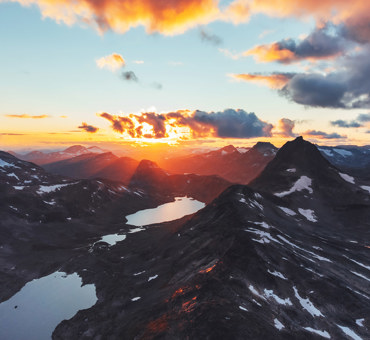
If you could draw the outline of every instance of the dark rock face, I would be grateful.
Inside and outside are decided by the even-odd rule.
[[[325,338],[344,339],[351,334],[367,340],[370,328],[370,263],[368,254],[370,245],[370,195],[357,184],[357,179],[341,172],[322,157],[315,146],[299,138],[284,146],[251,186],[233,185],[194,216],[175,221],[143,227],[137,232],[132,232],[132,226],[120,224],[107,217],[116,214],[130,202],[122,197],[105,206],[97,215],[99,223],[80,219],[73,227],[75,231],[68,239],[61,237],[62,224],[59,225],[57,242],[53,232],[37,232],[50,245],[47,268],[36,260],[28,264],[28,269],[37,268],[38,275],[58,269],[68,273],[77,272],[85,283],[95,283],[98,301],[91,309],[79,311],[72,319],[61,322],[53,333],[53,339],[317,339]],[[134,178],[138,186],[147,177],[147,192],[143,188],[135,195],[133,186],[127,188],[145,204],[145,193],[171,189],[171,176],[152,163],[144,162]],[[125,232],[126,239],[113,246],[102,244],[91,248],[92,239],[104,230]],[[23,254],[10,234],[9,241],[12,252],[5,256],[4,250],[0,251],[2,261],[11,260],[18,265]],[[20,270],[16,278],[9,274],[0,283],[2,288],[23,278]],[[177,186],[184,180],[173,177]],[[198,190],[205,190],[206,186],[200,182]],[[33,251],[24,252],[30,258]],[[215,185],[212,178],[207,186]]]

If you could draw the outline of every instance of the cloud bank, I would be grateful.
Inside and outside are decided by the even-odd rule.
[[[173,112],[159,114],[151,112],[146,112],[139,115],[131,114],[127,116],[120,116],[103,113],[99,115],[111,122],[111,127],[114,131],[122,134],[126,134],[133,138],[157,138],[155,139],[167,138],[171,136],[171,131],[182,131],[185,129],[192,138],[208,137],[229,138],[240,138],[267,137],[271,136],[272,125],[261,120],[253,113],[249,113],[243,110],[238,110],[229,109],[219,112],[212,112],[180,110]]]

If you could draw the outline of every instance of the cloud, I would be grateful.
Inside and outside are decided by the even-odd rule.
[[[280,135],[284,137],[295,137],[297,136],[294,132],[293,134],[293,130],[295,126],[295,121],[291,120],[287,118],[283,118],[279,120],[279,124],[278,125],[280,132],[281,130]]]
[[[279,91],[284,96],[292,101],[305,106],[318,107],[351,109],[356,108],[370,108],[370,83],[368,80],[370,76],[370,58],[368,57],[370,52],[370,46],[368,46],[356,54],[348,55],[340,60],[335,68],[331,72],[325,73],[274,73],[266,75],[256,74],[249,74],[231,75],[236,79],[254,82],[261,83]]]
[[[49,118],[52,116],[46,115],[37,115],[19,114],[7,114],[6,117],[11,118],[31,119],[42,119]]]
[[[26,135],[28,134],[18,133],[0,133],[1,136],[21,136]]]
[[[271,62],[275,61],[280,63],[287,64],[307,59],[311,60],[326,59],[332,59],[344,53],[344,48],[343,39],[336,35],[331,35],[327,33],[328,28],[326,26],[323,28],[318,28],[307,37],[297,42],[292,39],[287,39],[270,44],[257,46],[241,54],[244,56],[252,55],[258,62]]]
[[[362,114],[358,115],[357,120],[361,122],[370,122],[370,113],[365,113],[367,114]]]
[[[88,123],[83,122],[81,126],[78,126],[78,128],[84,130],[86,132],[91,133],[95,133],[99,130],[98,128],[91,125],[86,124]]]
[[[363,126],[363,125],[355,121],[347,121],[341,120],[337,120],[335,121],[330,121],[331,125],[340,127],[345,128],[357,128]]]
[[[118,70],[124,66],[125,66],[125,62],[123,58],[120,54],[114,53],[113,54],[106,56],[100,58],[96,60],[96,63],[99,68],[105,68],[113,72]]]
[[[123,77],[121,78],[127,81],[138,82],[139,80],[135,73],[132,71],[126,71],[128,72],[123,72],[121,76]]]
[[[160,90],[164,87],[163,86],[162,84],[157,82],[152,82],[150,86],[158,90]]]
[[[230,74],[229,76],[235,80],[239,81],[243,81],[255,83],[265,85],[271,88],[276,89],[282,89],[290,80],[295,74],[293,73],[275,73],[266,75],[262,74],[254,73],[256,74]]]
[[[211,34],[207,32],[203,29],[200,29],[199,33],[202,41],[205,42],[209,43],[213,45],[219,45],[222,43],[222,39],[218,36],[214,34]]]
[[[321,139],[344,139],[348,137],[344,135],[340,135],[336,133],[327,133],[322,131],[312,130],[308,130],[308,131],[301,133],[306,136],[312,136]]]
[[[133,63],[138,64],[144,64],[144,61],[142,60],[134,60]]]
[[[112,30],[118,33],[125,33],[130,29],[139,26],[144,26],[148,33],[159,33],[167,35],[181,34],[190,29],[200,25],[204,25],[217,20],[228,21],[235,23],[245,22],[249,16],[248,5],[243,1],[235,1],[228,5],[220,7],[218,0],[169,0],[165,1],[151,0],[103,0],[99,1],[93,0],[61,0],[57,1],[43,0],[14,0],[25,6],[35,5],[39,7],[43,17],[51,18],[57,21],[70,25],[77,23],[88,24],[94,27],[101,32]]]
[[[339,120],[331,121],[331,125],[340,127],[345,128],[353,128],[364,127],[364,123],[370,122],[370,113],[366,113],[368,114],[359,114],[355,120],[347,121],[343,120]]]
[[[101,117],[106,119],[111,122],[111,126],[114,131],[127,134],[133,138],[154,138],[158,139],[171,137],[174,132],[179,139],[184,128],[193,138],[207,137],[230,138],[250,138],[263,136],[267,137],[271,136],[272,125],[260,120],[254,113],[248,113],[243,110],[238,110],[228,109],[220,112],[212,112],[180,110],[173,112],[159,114],[151,112],[145,112],[139,115],[131,114],[124,116],[111,115],[107,113],[100,114]]]

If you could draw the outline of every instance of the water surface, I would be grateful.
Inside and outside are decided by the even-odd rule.
[[[47,276],[29,282],[16,294],[7,301],[0,303],[0,339],[19,340],[39,340],[50,339],[53,331],[59,323],[66,319],[72,318],[79,310],[89,308],[95,304],[97,300],[95,286],[91,284],[81,287],[82,282],[80,277],[76,273],[67,276],[64,272],[56,272]]]
[[[176,197],[174,202],[167,203],[159,206],[155,208],[149,209],[141,210],[133,214],[126,216],[127,220],[127,224],[137,226],[141,226],[156,223],[160,223],[168,221],[175,220],[187,215],[192,214],[203,208],[206,204],[188,197]]]

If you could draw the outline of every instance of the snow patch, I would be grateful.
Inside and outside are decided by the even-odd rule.
[[[319,149],[319,150],[327,155],[327,156],[332,157],[333,155],[332,151],[331,150],[323,149]]]
[[[57,190],[58,190],[63,187],[68,186],[71,184],[69,183],[67,184],[63,184],[51,185],[47,186],[45,185],[41,185],[39,186],[39,190],[37,190],[37,193],[41,195],[41,194],[53,192]]]
[[[370,279],[363,275],[354,271],[352,271],[350,272],[370,282]]]
[[[11,163],[9,163],[1,159],[0,160],[0,167],[11,167],[20,169],[19,167]]]
[[[347,150],[335,148],[334,151],[344,157],[352,156],[353,155],[352,152],[351,152]]]
[[[10,173],[6,175],[9,177],[13,177],[17,179],[18,181],[19,179],[19,177],[14,173]]]
[[[362,338],[360,337],[353,331],[349,328],[344,326],[341,326],[337,324],[338,327],[347,335],[351,338],[355,340],[362,340]]]
[[[141,297],[135,297],[130,300],[132,301],[137,301],[141,299]]]
[[[155,275],[153,276],[152,276],[148,278],[148,282],[157,278],[158,276],[159,275]]]
[[[279,206],[280,209],[286,214],[290,216],[294,216],[297,214],[292,210],[290,209],[285,207],[281,207]]]
[[[365,319],[363,318],[361,319],[356,319],[356,324],[360,326],[360,327],[364,327],[364,324],[363,323]]]
[[[286,327],[279,321],[279,320],[275,318],[274,320],[274,324],[275,328],[277,328],[279,331],[283,329],[284,328]]]
[[[313,210],[309,209],[298,208],[299,213],[303,216],[309,221],[313,222],[317,222],[317,217],[315,215]]]
[[[314,329],[310,327],[304,327],[304,329],[312,333],[318,334],[319,335],[325,338],[329,339],[331,338],[329,333],[325,331],[322,331]]]
[[[146,229],[142,227],[137,227],[139,228],[134,228],[129,230],[128,233],[136,233],[142,231],[143,231]]]
[[[289,168],[291,169],[286,169],[287,172],[294,173],[296,172],[296,169],[294,168]]]
[[[370,194],[370,186],[360,186],[363,190],[368,191]]]
[[[265,297],[270,298],[272,297],[276,302],[282,305],[291,306],[292,306],[292,303],[290,299],[289,298],[283,299],[278,296],[275,294],[274,294],[273,290],[270,290],[264,289],[264,293]]]
[[[244,311],[248,311],[249,310],[244,307],[240,306],[239,307],[240,309]]]
[[[296,191],[299,191],[306,190],[310,193],[311,193],[312,195],[313,191],[311,187],[312,183],[312,179],[306,176],[301,176],[295,183],[291,189],[287,191],[279,193],[275,193],[275,196],[282,197],[286,196]]]
[[[309,312],[312,316],[316,317],[317,316],[324,316],[312,303],[308,298],[304,299],[300,296],[296,287],[295,286],[293,287],[296,298],[298,299],[302,307]]]
[[[284,280],[288,280],[283,274],[277,271],[273,271],[273,272],[269,270],[268,269],[268,273],[269,273],[274,276],[278,277]]]
[[[355,184],[354,178],[353,177],[348,175],[349,174],[340,173],[339,174],[342,178],[343,179],[348,182],[352,184]]]

